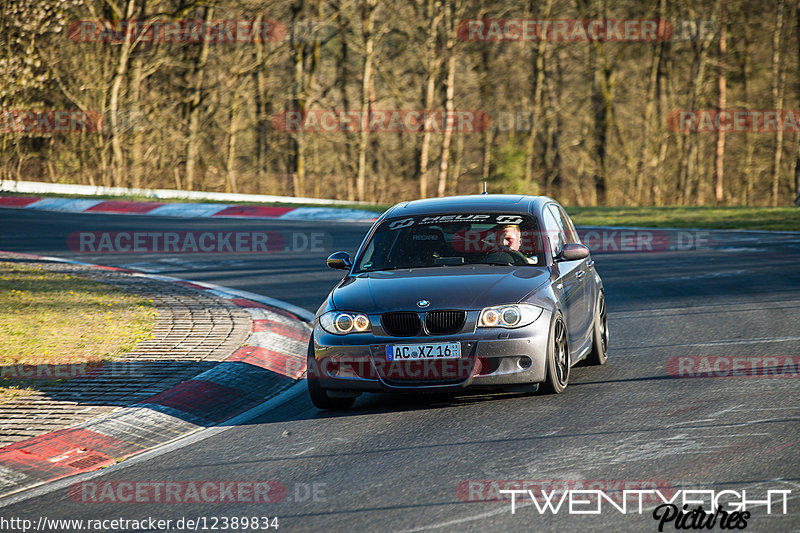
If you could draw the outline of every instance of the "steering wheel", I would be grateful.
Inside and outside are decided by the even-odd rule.
[[[515,250],[508,249],[506,250],[498,251],[490,253],[483,258],[482,260],[487,262],[498,263],[508,262],[514,265],[526,265],[530,264],[525,255],[520,252]]]

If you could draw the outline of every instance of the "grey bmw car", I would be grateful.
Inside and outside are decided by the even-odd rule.
[[[373,225],[352,260],[346,252],[336,252],[326,260],[329,267],[348,271],[317,311],[308,351],[307,371],[309,392],[314,405],[322,409],[348,409],[362,392],[445,392],[482,388],[512,391],[562,393],[567,386],[571,367],[582,360],[595,365],[606,363],[608,335],[603,285],[587,247],[582,244],[570,218],[558,203],[544,196],[482,194],[402,202],[387,210]]]

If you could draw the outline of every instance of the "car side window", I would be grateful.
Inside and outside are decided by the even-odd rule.
[[[543,211],[543,218],[546,234],[550,241],[552,257],[556,257],[563,247],[567,240],[566,234],[559,217],[557,218],[551,210],[546,207]]]
[[[572,243],[581,244],[579,237],[570,218],[562,208],[553,204],[549,206],[560,221],[562,227],[565,231],[568,243]]]

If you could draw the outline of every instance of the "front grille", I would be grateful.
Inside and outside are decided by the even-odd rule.
[[[435,335],[444,335],[456,333],[462,329],[465,323],[466,315],[466,311],[431,311],[426,315],[425,322],[425,327],[428,333]]]
[[[386,313],[381,316],[381,323],[385,331],[389,334],[395,336],[413,336],[420,332],[420,320],[418,314],[414,312],[396,312],[394,313]]]

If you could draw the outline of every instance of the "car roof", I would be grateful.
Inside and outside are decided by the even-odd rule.
[[[386,212],[385,217],[412,216],[431,214],[473,213],[480,212],[496,212],[526,214],[534,213],[546,203],[554,201],[544,196],[537,196],[502,194],[479,194],[475,195],[454,196],[425,199],[403,202],[395,205]]]

